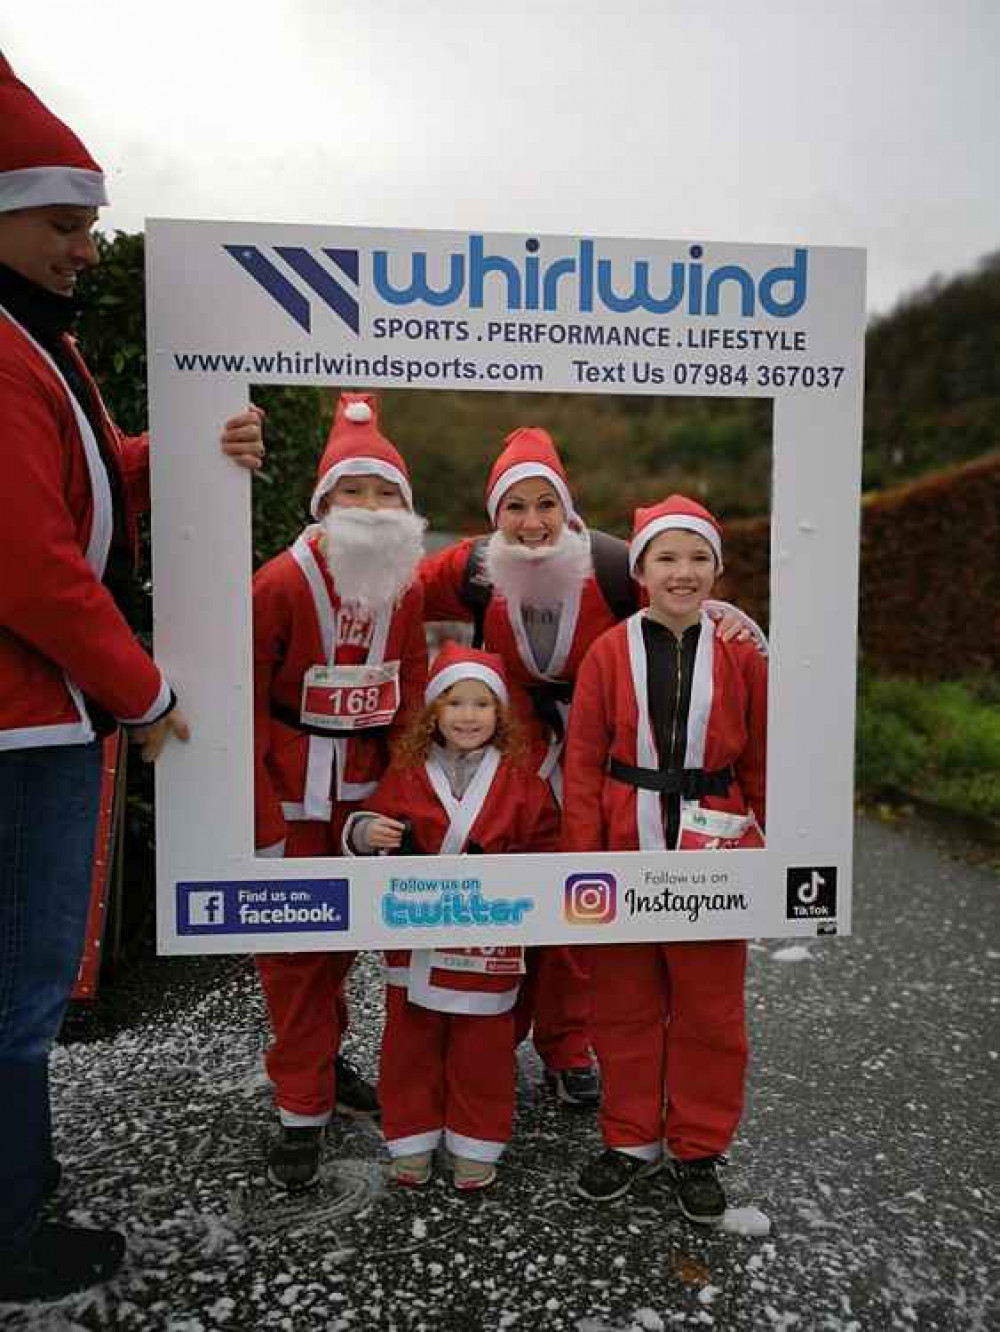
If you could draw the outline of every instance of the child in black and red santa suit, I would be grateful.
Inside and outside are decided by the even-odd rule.
[[[629,558],[635,576],[648,595],[649,606],[597,639],[578,673],[568,733],[565,776],[564,849],[573,851],[759,848],[765,823],[767,662],[754,646],[716,636],[704,604],[722,567],[721,527],[706,508],[676,494],[636,514]],[[744,1011],[745,940],[610,944],[591,949],[592,999],[591,1028],[603,1078],[601,1129],[607,1149],[582,1170],[578,1188],[595,1201],[614,1198],[662,1167],[664,1136],[681,1208],[690,1220],[709,1225],[720,1221],[727,1205],[715,1165],[734,1135],[742,1110],[747,1051]]]
[[[465,947],[388,953],[387,1015],[380,1065],[379,1095],[394,1179],[415,1187],[430,1181],[434,1149],[443,1140],[454,1161],[454,1184],[461,1190],[483,1189],[496,1179],[496,1165],[512,1130],[515,1091],[514,1008],[524,967],[519,947]],[[448,644],[434,662],[425,695],[425,710],[404,737],[392,766],[363,812],[353,816],[344,834],[348,847],[359,853],[457,854],[473,851],[493,854],[556,851],[559,819],[555,801],[546,783],[518,759],[523,746],[511,714],[503,664],[497,655]]]

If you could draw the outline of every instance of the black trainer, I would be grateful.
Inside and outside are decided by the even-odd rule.
[[[375,1118],[379,1116],[380,1109],[375,1088],[341,1055],[337,1055],[335,1062],[335,1109],[337,1113],[351,1117]]]
[[[26,1246],[10,1260],[0,1259],[0,1302],[23,1302],[60,1299],[110,1279],[121,1267],[125,1253],[125,1238],[117,1231],[88,1229],[53,1223],[40,1223]]]
[[[324,1132],[324,1127],[310,1126],[297,1127],[281,1125],[279,1138],[269,1152],[267,1174],[271,1182],[290,1192],[299,1192],[315,1186],[319,1181]]]
[[[600,1105],[601,1091],[600,1075],[593,1065],[562,1070],[546,1070],[546,1080],[560,1103],[568,1107],[591,1109]]]
[[[673,1160],[672,1169],[677,1200],[684,1215],[692,1222],[705,1225],[716,1225],[720,1223],[727,1207],[726,1196],[716,1173],[717,1157],[708,1157],[690,1160]]]
[[[576,1191],[583,1196],[596,1201],[609,1201],[625,1194],[637,1181],[654,1175],[662,1169],[662,1159],[647,1161],[624,1152],[609,1148],[591,1160],[579,1174]]]

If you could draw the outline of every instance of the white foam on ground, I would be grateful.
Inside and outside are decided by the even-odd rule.
[[[772,960],[780,962],[798,962],[812,960],[812,955],[809,949],[802,945],[792,945],[779,949],[770,955]]]
[[[727,1208],[721,1224],[722,1229],[731,1233],[748,1236],[765,1236],[770,1234],[771,1225],[769,1217],[758,1209],[753,1207],[743,1207],[739,1208]]]

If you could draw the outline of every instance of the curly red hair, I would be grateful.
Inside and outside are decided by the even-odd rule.
[[[450,692],[450,688],[440,695],[414,718],[393,747],[393,766],[399,768],[417,767],[424,763],[433,745],[442,741],[437,722],[440,708]],[[517,765],[523,764],[528,755],[528,747],[523,727],[508,705],[503,704],[490,689],[497,708],[497,726],[490,743],[499,750],[503,758]]]

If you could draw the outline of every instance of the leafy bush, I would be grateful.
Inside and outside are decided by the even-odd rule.
[[[981,698],[981,681],[928,684],[905,680],[864,677],[859,696],[857,740],[857,772],[859,792],[866,799],[903,795],[930,802],[957,813],[1000,818],[1000,711],[995,702]]]

